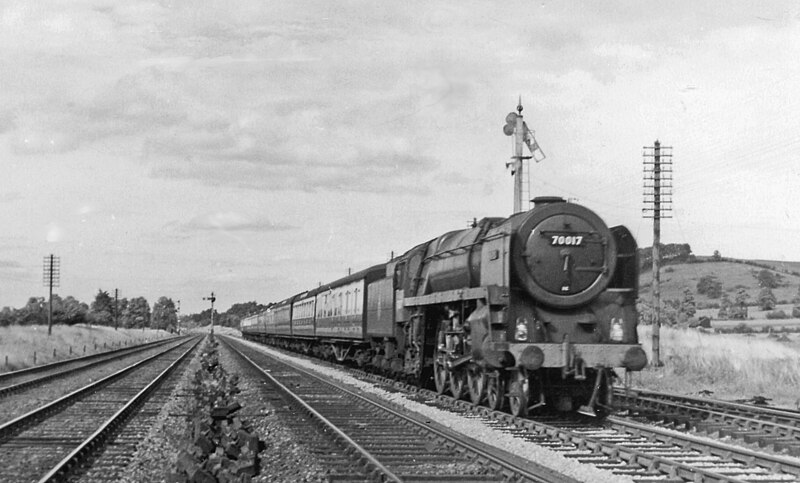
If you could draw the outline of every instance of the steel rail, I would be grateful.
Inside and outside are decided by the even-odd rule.
[[[695,421],[702,424],[710,423],[718,425],[733,425],[742,429],[767,431],[773,437],[780,437],[797,440],[800,435],[800,429],[795,425],[768,419],[758,419],[759,414],[755,411],[731,413],[723,412],[725,407],[717,405],[713,406],[699,407],[677,400],[668,400],[641,396],[636,398],[630,409],[635,410],[676,410],[678,414],[662,414],[665,419],[669,420],[670,416],[686,418],[697,414],[710,416],[706,419]]]
[[[78,358],[55,362],[47,365],[30,368],[15,372],[13,376],[21,376],[30,375],[50,369],[56,369],[60,366],[76,363],[85,362],[85,364],[63,370],[58,372],[54,372],[43,376],[0,388],[0,397],[31,387],[42,384],[58,377],[62,377],[112,361],[122,357],[152,348],[173,341],[170,339],[115,350]],[[28,372],[31,368],[38,370]]]
[[[688,401],[702,408],[708,408],[709,406],[726,407],[733,408],[740,411],[750,413],[757,412],[762,415],[778,418],[790,421],[800,421],[800,412],[796,411],[732,402],[711,398],[703,398],[692,396],[658,392],[641,389],[626,389],[623,387],[614,387],[614,396],[631,397],[639,397],[641,396],[674,401]]]
[[[551,483],[556,481],[565,482],[574,482],[575,480],[567,476],[559,474],[554,470],[526,460],[525,464],[537,466],[536,470],[548,473],[544,476],[521,468],[491,453],[483,448],[487,446],[463,436],[455,440],[443,430],[439,430],[431,424],[426,417],[424,423],[408,415],[404,414],[386,406],[385,401],[373,399],[361,393],[347,388],[342,385],[335,385],[336,389],[376,407],[407,423],[431,433],[447,441],[451,441],[482,458],[519,476],[526,481]],[[308,370],[292,365],[293,369],[329,385],[333,385],[322,376]],[[275,380],[275,378],[256,365],[251,359],[239,351],[233,349],[266,377],[280,386],[285,387]],[[333,431],[345,437],[347,441],[360,448],[358,444],[330,423]],[[301,403],[306,410],[315,414],[320,414],[300,399]],[[324,416],[319,415],[319,419],[327,421]],[[298,401],[298,396],[292,395]],[[376,459],[376,464],[381,465]],[[283,364],[289,364],[283,360]],[[288,388],[284,390],[291,392]],[[400,481],[399,477],[395,476]]]
[[[652,439],[653,444],[669,444],[681,449],[728,461],[732,455],[741,454],[742,458],[737,458],[737,464],[746,466],[737,469],[737,476],[732,476],[729,468],[720,468],[719,472],[700,466],[684,463],[695,458],[672,458],[656,451],[650,452],[605,440],[601,437],[584,434],[538,421],[518,418],[463,401],[452,401],[455,406],[474,411],[494,420],[503,422],[531,432],[532,434],[572,444],[581,449],[589,449],[597,455],[603,455],[625,461],[632,465],[651,469],[671,478],[680,478],[687,481],[704,482],[726,482],[741,483],[752,480],[747,478],[748,468],[758,473],[764,470],[785,474],[787,478],[797,482],[798,476],[794,469],[798,464],[797,460],[768,455],[720,443],[715,446],[720,450],[714,449],[712,442],[690,437],[676,431],[668,433],[651,426],[633,424],[629,426],[637,437]],[[399,388],[428,395],[429,391],[420,389],[392,380],[387,381]],[[432,398],[452,399],[431,392]],[[623,435],[627,432],[616,428],[611,428]],[[619,425],[628,425],[627,421],[620,421]],[[689,446],[681,446],[684,441]],[[761,460],[756,459],[767,456]]]
[[[749,449],[720,442],[703,439],[687,434],[670,431],[647,425],[632,422],[613,416],[608,416],[606,420],[616,426],[628,432],[644,432],[654,434],[663,442],[674,442],[678,440],[689,443],[689,447],[693,449],[708,452],[712,455],[750,465],[755,463],[776,472],[782,471],[800,479],[800,460],[767,453],[756,452]]]
[[[163,339],[133,346],[114,349],[93,354],[56,361],[45,364],[33,366],[13,371],[5,372],[0,373],[0,382],[11,379],[49,370],[72,363],[88,361],[93,359],[100,358],[124,352],[157,345],[167,343],[177,338],[170,338],[168,339]]]
[[[242,358],[258,372],[272,383],[283,393],[289,397],[307,413],[333,432],[338,438],[360,454],[368,463],[366,466],[371,466],[372,472],[380,472],[387,481],[401,483],[403,480],[393,472],[387,468],[372,454],[357,443],[333,423],[303,400],[287,387],[281,383],[270,374],[257,365],[254,361],[240,351],[234,348],[222,337],[219,338],[233,351]]]
[[[500,420],[506,423],[525,427],[539,435],[546,436],[573,443],[579,447],[589,447],[611,457],[617,457],[642,466],[642,461],[668,475],[695,481],[731,482],[738,483],[747,481],[712,471],[633,449],[622,445],[617,445],[595,438],[553,426],[543,422],[527,419],[521,419],[461,400],[453,402],[465,411],[474,411],[488,418]],[[610,416],[605,420],[639,434],[652,434],[657,441],[679,445],[682,440],[689,444],[682,447],[730,460],[732,455],[741,455],[737,462],[749,466],[755,463],[775,472],[781,471],[800,479],[800,460],[762,453],[718,442],[712,442],[675,431],[671,432],[651,426],[641,425]],[[427,394],[436,399],[450,400],[451,398],[389,379],[382,376],[368,375],[408,390]]]
[[[62,480],[69,471],[83,460],[90,452],[103,443],[111,431],[122,425],[127,417],[161,383],[195,348],[203,338],[199,338],[171,364],[159,374],[156,378],[140,391],[112,416],[101,425],[97,430],[50,470],[47,474],[40,479],[38,483],[43,483]],[[170,348],[170,351],[180,346]]]
[[[5,423],[0,426],[0,439],[7,437],[20,429],[36,420],[44,417],[49,413],[56,410],[62,406],[105,385],[119,378],[138,367],[156,358],[185,343],[185,341],[177,345],[120,370],[101,379],[76,390],[55,400]]]

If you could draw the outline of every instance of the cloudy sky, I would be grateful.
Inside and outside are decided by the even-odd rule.
[[[627,224],[643,246],[652,244],[652,223],[642,218],[642,148],[658,140],[674,149],[674,217],[662,223],[662,242],[689,242],[696,254],[800,261],[800,139],[800,6],[795,2],[645,2],[457,1],[230,1],[2,0],[0,12],[0,306],[21,307],[30,295],[43,295],[42,258],[51,253],[62,258],[61,294],[90,302],[99,289],[154,301],[163,294],[181,302],[183,314],[209,308],[203,297],[215,291],[221,311],[240,301],[273,301],[386,259],[419,243],[484,216],[507,216],[512,211],[512,178],[505,167],[513,147],[500,128],[521,95],[526,120],[548,158],[532,166],[531,194],[571,197],[597,211],[610,225]]]

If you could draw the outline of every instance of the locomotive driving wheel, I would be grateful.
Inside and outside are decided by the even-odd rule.
[[[486,375],[486,404],[489,409],[494,410],[501,410],[505,402],[505,382],[504,375],[499,371],[495,370]]]
[[[511,372],[509,383],[509,391],[508,395],[511,414],[518,417],[523,417],[527,416],[529,403],[529,380],[527,370],[522,367]]]
[[[470,398],[471,402],[476,405],[480,404],[484,398],[486,389],[487,375],[483,367],[476,364],[470,364],[467,368],[467,380]]]

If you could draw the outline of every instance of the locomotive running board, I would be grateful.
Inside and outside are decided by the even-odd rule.
[[[403,304],[406,308],[429,305],[435,305],[449,302],[480,299],[485,299],[489,305],[508,305],[508,288],[494,285],[480,287],[452,290],[414,297],[407,297],[403,299]]]

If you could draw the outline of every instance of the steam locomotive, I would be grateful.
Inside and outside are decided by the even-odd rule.
[[[586,207],[555,197],[538,197],[531,210],[503,218],[484,218],[465,230],[453,231],[414,247],[386,263],[377,265],[270,305],[266,311],[243,320],[240,327],[245,338],[341,362],[348,362],[423,386],[496,409],[507,408],[514,415],[523,416],[549,408],[595,415],[609,407],[615,367],[635,372],[646,366],[646,354],[638,343],[636,301],[638,289],[637,243],[625,226],[608,227],[600,217]]]

